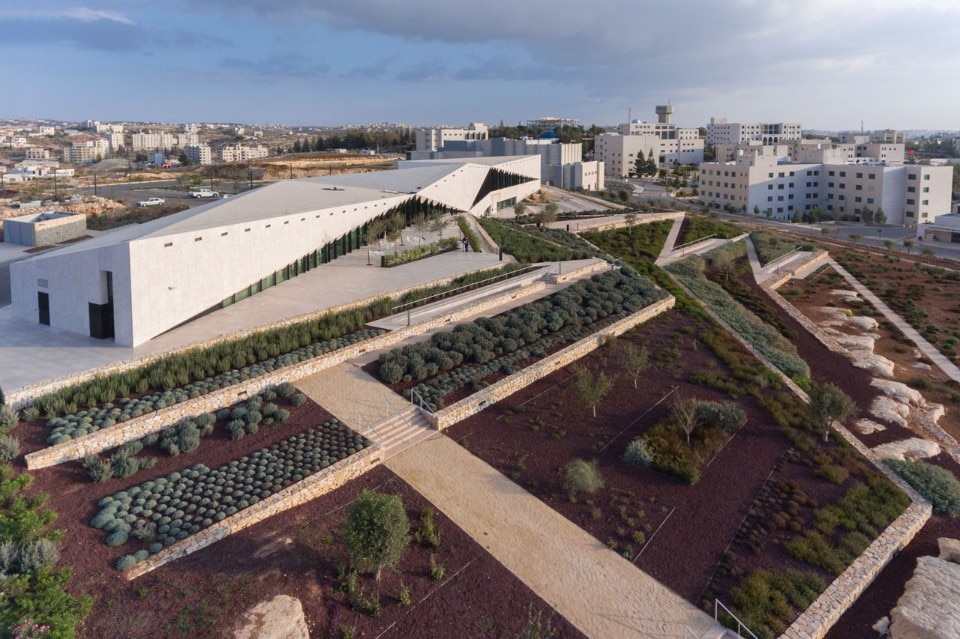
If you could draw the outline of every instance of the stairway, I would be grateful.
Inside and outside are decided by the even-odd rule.
[[[410,404],[406,408],[376,424],[374,428],[379,436],[379,443],[384,447],[384,460],[395,455],[438,432],[432,425],[423,410],[414,405]]]

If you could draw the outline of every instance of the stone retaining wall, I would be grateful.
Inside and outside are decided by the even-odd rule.
[[[367,297],[362,299],[252,328],[221,335],[203,342],[191,344],[153,355],[118,361],[96,368],[47,380],[15,389],[6,392],[6,402],[18,410],[29,405],[34,399],[63,388],[87,381],[96,377],[124,371],[139,367],[168,356],[208,347],[224,342],[234,341],[269,330],[316,319],[325,315],[363,306],[387,297],[397,298],[412,290],[448,284],[459,275],[453,275],[401,289],[388,294]],[[484,270],[491,267],[485,266],[475,270]]]
[[[507,397],[538,380],[582,357],[599,347],[607,336],[616,336],[672,308],[675,303],[675,297],[669,296],[575,343],[514,374],[509,376],[466,398],[429,416],[431,423],[439,430],[443,430],[464,419]]]
[[[769,279],[762,283],[763,287],[770,290],[776,290],[791,279],[802,278],[823,264],[829,261],[830,257],[829,252],[822,250],[817,250],[804,260],[798,264],[785,271],[778,277]]]
[[[605,260],[600,260],[591,264],[567,272],[555,273],[549,273],[545,274],[544,278],[548,283],[555,284],[563,283],[582,276],[591,273],[608,269],[610,266]]]
[[[128,580],[133,580],[165,564],[209,546],[228,536],[275,515],[310,501],[337,488],[366,472],[383,461],[384,453],[380,445],[363,450],[320,471],[193,535],[166,548],[129,569],[124,574]]]
[[[543,282],[535,281],[526,286],[507,291],[448,314],[417,324],[380,335],[309,360],[291,365],[264,375],[89,434],[64,443],[42,449],[26,456],[27,468],[31,470],[50,466],[81,458],[87,455],[107,450],[165,428],[185,418],[220,409],[257,394],[266,387],[288,381],[296,381],[368,352],[388,347],[410,338],[457,321],[483,310],[496,307],[544,288]]]
[[[679,218],[683,219],[685,213],[681,211],[676,212],[660,213],[637,213],[636,225],[639,225],[661,221],[672,221]],[[619,221],[599,225],[592,227],[587,227],[579,228],[576,233],[591,232],[600,232],[620,228],[625,228],[629,225],[624,221]]]
[[[829,630],[862,594],[893,557],[907,545],[928,520],[932,511],[931,505],[925,502],[913,504],[878,537],[840,576],[836,578],[808,609],[798,617],[782,635],[781,639],[822,639]]]

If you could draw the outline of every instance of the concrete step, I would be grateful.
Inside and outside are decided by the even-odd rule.
[[[437,432],[432,426],[429,420],[422,410],[415,406],[411,406],[378,423],[375,428],[380,437],[380,443],[383,447],[387,457],[394,455]]]

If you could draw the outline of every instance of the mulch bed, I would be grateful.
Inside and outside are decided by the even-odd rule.
[[[213,468],[284,439],[331,417],[323,408],[310,401],[292,410],[290,420],[232,442],[221,425],[193,452],[174,457],[158,456],[157,466],[125,479],[114,479],[100,485],[90,482],[78,461],[36,471],[34,489],[49,494],[48,504],[60,514],[56,526],[64,531],[62,564],[75,567],[71,591],[96,595],[95,607],[78,634],[79,638],[228,637],[243,612],[262,600],[281,593],[300,598],[313,637],[326,637],[337,625],[354,630],[357,637],[450,637],[452,623],[463,629],[476,629],[476,636],[517,636],[531,611],[551,615],[549,607],[440,512],[435,519],[443,534],[441,547],[433,551],[411,546],[396,572],[386,570],[379,585],[383,613],[379,618],[365,617],[349,609],[347,594],[336,592],[338,567],[347,565],[347,552],[339,541],[347,512],[345,508],[364,487],[402,495],[414,529],[427,500],[382,466],[335,491],[258,524],[194,554],[128,582],[113,566],[117,558],[138,548],[136,540],[115,549],[104,545],[105,533],[87,525],[98,510],[96,500],[123,489],[201,462]],[[394,597],[401,579],[409,587],[414,605],[402,608]],[[562,638],[583,636],[557,615],[551,619]],[[428,575],[431,556],[446,569],[445,581],[432,581]],[[367,596],[379,587],[369,576],[359,580]]]

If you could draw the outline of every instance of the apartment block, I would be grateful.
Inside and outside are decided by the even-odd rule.
[[[697,164],[703,161],[704,142],[697,128],[683,128],[672,123],[673,105],[668,105],[656,106],[657,122],[645,122],[641,120],[633,120],[618,127],[618,132],[600,134],[595,137],[595,158],[603,163],[607,176],[628,177],[633,170],[638,153],[642,152],[646,158],[652,153],[658,167],[686,164]]]
[[[262,145],[253,146],[238,144],[233,145],[224,145],[219,150],[218,155],[220,162],[243,162],[261,158],[265,158],[269,156],[269,149]]]
[[[416,151],[439,151],[447,142],[469,140],[487,140],[489,129],[484,123],[473,122],[467,128],[441,127],[417,129],[416,134]]]
[[[212,151],[209,145],[203,144],[199,144],[195,145],[186,146],[185,152],[192,162],[199,165],[209,165],[213,163],[213,158]]]
[[[724,144],[738,144],[748,142],[758,142],[765,145],[776,144],[792,140],[799,140],[802,136],[802,127],[800,123],[736,123],[728,122],[726,118],[712,117],[707,127],[706,144],[713,146]]]

